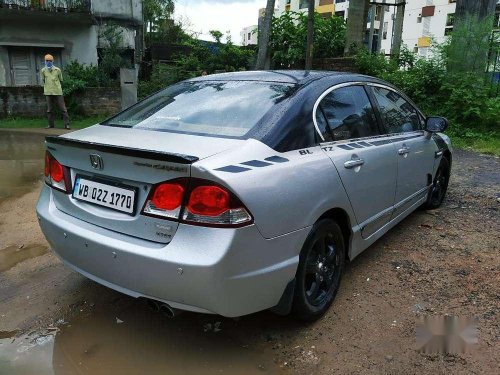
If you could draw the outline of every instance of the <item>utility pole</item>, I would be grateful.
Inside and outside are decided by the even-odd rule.
[[[405,1],[403,1],[396,5],[397,9],[394,24],[394,31],[392,40],[391,55],[394,56],[399,56],[401,48],[402,40],[402,35],[404,18],[405,10]]]
[[[369,5],[369,0],[350,0],[348,12],[346,37],[346,41],[344,53],[346,56],[350,54],[352,47],[358,48],[363,46],[364,37],[366,28]]]
[[[313,52],[314,38],[314,16],[315,0],[308,0],[308,8],[307,31],[307,42],[306,51],[305,70],[312,70],[313,57],[314,51]]]
[[[380,53],[381,49],[382,42],[383,38],[384,28],[385,16],[385,12],[386,6],[382,4],[381,9],[380,20],[380,24],[378,34],[378,36],[376,48],[376,53]]]
[[[256,66],[256,70],[261,70],[265,68],[266,61],[268,53],[268,47],[271,29],[272,21],[275,5],[275,0],[267,0],[265,15],[261,30],[259,30],[258,41],[258,52]]]

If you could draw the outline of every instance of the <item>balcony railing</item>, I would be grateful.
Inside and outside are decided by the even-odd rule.
[[[71,13],[69,12],[82,13],[90,13],[91,0],[0,0],[0,8],[6,9],[21,10],[33,11],[56,12]]]

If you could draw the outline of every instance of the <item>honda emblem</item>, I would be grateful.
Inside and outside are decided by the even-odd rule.
[[[101,156],[97,154],[90,154],[90,161],[91,165],[94,169],[101,170],[102,170],[104,166],[103,161]]]

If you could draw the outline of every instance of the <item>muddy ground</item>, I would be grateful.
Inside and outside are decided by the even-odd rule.
[[[147,304],[103,287],[69,270],[50,251],[37,224],[34,208],[41,185],[42,136],[24,132],[12,133],[0,132],[0,373],[5,374],[218,374],[333,374],[500,374],[500,240],[500,162],[498,158],[460,151],[456,152],[448,197],[440,210],[415,212],[347,266],[339,294],[326,316],[312,324],[305,324],[264,312],[234,320],[215,316],[185,313],[173,320],[150,310]],[[479,343],[471,353],[456,355],[423,355],[416,350],[415,323],[422,316],[444,314],[477,318]]]

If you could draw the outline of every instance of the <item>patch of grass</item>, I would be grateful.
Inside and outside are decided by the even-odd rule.
[[[496,132],[473,132],[469,131],[463,134],[457,134],[451,133],[450,136],[453,147],[465,149],[466,150],[480,152],[484,154],[488,154],[493,155],[500,156],[500,133]]]
[[[5,129],[38,128],[45,128],[48,124],[47,118],[8,118],[6,119],[0,119],[0,128]],[[72,129],[81,129],[96,124],[105,119],[105,117],[87,117],[85,118],[80,118],[70,119],[70,125]],[[63,128],[64,126],[62,119],[56,119],[55,124],[55,128]]]

